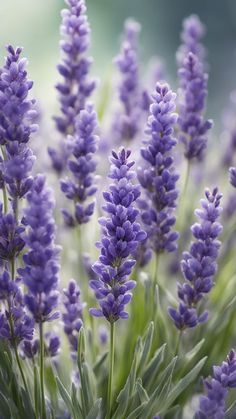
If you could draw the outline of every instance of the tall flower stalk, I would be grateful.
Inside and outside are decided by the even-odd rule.
[[[212,193],[207,189],[205,193],[206,199],[201,201],[202,208],[195,211],[200,222],[193,225],[191,230],[195,240],[191,245],[189,252],[184,252],[181,264],[182,272],[186,282],[178,285],[178,295],[180,302],[178,309],[170,308],[169,313],[176,327],[181,331],[185,329],[194,327],[198,324],[206,321],[209,313],[206,311],[199,313],[199,306],[204,295],[209,293],[214,284],[213,280],[217,269],[217,260],[221,242],[220,244],[218,237],[222,230],[222,227],[218,220],[222,210],[220,203],[222,196],[216,187]]]
[[[100,223],[103,228],[103,235],[99,245],[101,253],[99,259],[93,266],[93,270],[97,274],[97,278],[90,281],[91,288],[95,291],[95,295],[100,305],[99,309],[94,308],[90,309],[90,313],[94,316],[99,317],[105,317],[110,324],[110,356],[108,388],[108,394],[107,417],[111,416],[112,387],[113,383],[114,345],[114,324],[119,319],[128,319],[128,314],[125,310],[125,305],[131,300],[132,296],[131,291],[136,285],[134,281],[130,280],[130,276],[135,263],[132,255],[140,242],[146,238],[146,234],[142,231],[140,225],[135,221],[138,215],[138,211],[135,207],[135,202],[140,195],[140,187],[133,184],[132,180],[135,176],[135,172],[131,170],[135,162],[129,160],[131,152],[122,148],[118,153],[112,151],[110,178],[115,182],[110,185],[109,192],[103,193],[106,203],[103,208],[109,217],[100,219]]]
[[[176,206],[176,201],[178,196],[178,192],[176,188],[176,183],[179,177],[174,170],[174,160],[171,154],[173,148],[176,144],[176,140],[173,135],[173,129],[178,115],[174,113],[176,95],[172,92],[167,84],[161,84],[157,83],[155,91],[152,96],[152,102],[146,130],[147,137],[141,150],[142,165],[138,170],[138,178],[144,192],[143,196],[139,203],[141,211],[141,218],[144,226],[147,233],[149,245],[155,254],[159,255],[164,252],[173,252],[176,248],[176,241],[178,237],[178,233],[171,230],[175,223],[175,219],[173,212]]]
[[[66,166],[68,157],[70,156],[70,148],[66,139],[67,135],[74,135],[76,130],[76,120],[81,110],[85,108],[86,100],[92,93],[95,87],[95,81],[89,78],[89,72],[92,60],[86,56],[90,41],[90,30],[86,14],[86,6],[84,0],[65,0],[68,8],[61,11],[62,18],[61,31],[62,39],[60,43],[62,56],[62,60],[58,67],[59,74],[62,76],[62,81],[55,86],[59,94],[59,98],[61,114],[54,118],[56,123],[57,130],[62,134],[63,140],[60,149],[56,150],[50,147],[48,151],[52,161],[53,168],[59,173],[63,172]]]
[[[40,378],[41,386],[42,408],[41,417],[46,419],[46,412],[44,388],[44,332],[43,327],[44,323],[58,318],[59,313],[55,311],[58,303],[58,270],[59,272],[58,258],[59,248],[54,244],[55,236],[55,223],[53,217],[54,201],[51,190],[45,186],[45,177],[41,175],[36,176],[31,190],[27,195],[27,206],[25,210],[25,222],[27,229],[24,239],[27,247],[27,253],[24,254],[23,259],[25,266],[18,271],[27,289],[25,297],[25,303],[32,316],[39,327],[40,345]]]

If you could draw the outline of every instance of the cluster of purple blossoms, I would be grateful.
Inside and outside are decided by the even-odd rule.
[[[119,97],[124,109],[117,114],[113,128],[117,136],[117,141],[129,141],[133,139],[139,130],[141,105],[142,98],[141,100],[139,77],[138,70],[137,45],[138,45],[138,36],[141,29],[139,23],[130,19],[125,22],[124,32],[124,40],[121,47],[121,52],[115,60],[115,62],[121,75],[121,79],[119,87]]]
[[[61,107],[61,115],[55,118],[57,130],[65,136],[70,135],[74,135],[76,128],[76,123],[77,117],[80,111],[85,108],[86,101],[93,91],[95,87],[95,81],[90,79],[88,75],[92,60],[85,55],[89,46],[89,38],[90,30],[86,14],[86,6],[84,0],[65,0],[69,8],[62,11],[62,19],[61,32],[63,39],[61,42],[61,48],[63,56],[63,60],[58,66],[58,70],[63,79],[62,83],[58,83],[56,87],[59,93],[59,99]],[[62,140],[61,150],[56,150],[49,147],[49,154],[51,158],[54,169],[59,173],[63,171],[66,165],[67,159],[70,156],[64,151],[68,151]]]
[[[170,153],[172,149],[176,144],[176,140],[173,136],[173,128],[178,116],[173,112],[175,109],[175,99],[176,95],[170,90],[167,84],[161,84],[157,83],[155,92],[152,96],[153,102],[150,107],[150,114],[148,121],[146,132],[149,138],[144,141],[145,146],[141,150],[141,155],[144,161],[143,166],[138,169],[138,179],[146,194],[145,199],[140,199],[139,203],[141,210],[141,218],[148,236],[152,250],[158,254],[165,251],[171,252],[176,249],[176,241],[178,236],[177,232],[170,231],[175,223],[173,211],[176,206],[176,201],[178,194],[176,187],[178,176],[174,171],[173,162],[173,158]]]
[[[60,346],[60,339],[58,336],[51,333],[46,333],[44,336],[44,356],[52,358],[58,355],[59,350]],[[39,339],[35,339],[30,341],[28,340],[24,340],[21,347],[22,353],[22,357],[30,359],[34,361],[34,358],[39,354],[40,350],[40,343]]]
[[[127,318],[128,314],[124,311],[125,305],[132,299],[131,289],[135,288],[135,282],[129,279],[132,269],[135,264],[135,260],[131,258],[136,249],[139,242],[143,241],[146,237],[145,232],[141,230],[140,224],[136,222],[139,211],[134,206],[135,202],[140,195],[140,189],[138,185],[134,185],[132,181],[135,175],[131,169],[135,162],[129,160],[131,152],[122,148],[118,153],[112,151],[110,178],[114,180],[108,191],[103,194],[106,201],[104,208],[109,218],[102,218],[100,222],[103,228],[103,237],[98,245],[101,250],[101,254],[98,261],[93,265],[93,269],[98,278],[90,281],[91,288],[95,291],[95,295],[98,300],[100,305],[100,309],[91,308],[90,313],[95,316],[104,316],[110,323],[114,323],[120,318]]]
[[[65,222],[68,226],[76,226],[76,225],[88,222],[94,211],[94,202],[88,204],[87,200],[98,191],[94,183],[94,173],[96,169],[96,162],[94,158],[94,155],[97,149],[98,136],[95,134],[97,127],[97,120],[96,113],[91,105],[87,105],[85,109],[81,111],[76,124],[76,132],[72,140],[72,153],[73,159],[68,160],[68,168],[72,176],[72,177],[61,181],[61,189],[67,198],[73,201],[74,205],[74,216],[68,210],[64,209],[63,214]]]
[[[63,304],[64,302],[65,311],[62,316],[63,321],[64,325],[64,331],[68,338],[72,352],[72,356],[77,353],[78,345],[78,335],[83,323],[82,320],[82,314],[84,305],[82,304],[80,296],[81,292],[79,287],[74,280],[70,280],[67,288],[63,290],[64,294],[64,299]]]
[[[199,323],[206,321],[208,315],[207,310],[199,314],[197,310],[197,306],[202,299],[204,294],[209,293],[214,284],[213,279],[217,269],[217,259],[220,247],[220,243],[218,237],[222,230],[221,224],[217,221],[221,213],[222,209],[220,206],[220,202],[222,195],[218,193],[218,189],[216,187],[212,193],[206,189],[206,199],[201,201],[202,208],[194,211],[201,223],[195,223],[191,229],[193,235],[196,240],[192,243],[189,252],[184,252],[181,264],[182,272],[186,282],[178,285],[178,295],[180,302],[178,309],[170,308],[169,313],[176,327],[180,330],[187,328],[195,327]]]
[[[236,187],[236,169],[235,167],[231,167],[229,170],[229,179],[231,184],[235,189]]]
[[[27,248],[27,253],[22,257],[26,267],[17,270],[28,290],[25,296],[25,303],[37,323],[53,320],[58,317],[58,313],[54,312],[58,301],[58,293],[57,289],[58,283],[58,269],[59,271],[58,258],[59,248],[54,244],[55,228],[55,223],[53,217],[54,201],[51,190],[45,186],[45,177],[42,175],[36,175],[31,191],[27,195],[28,206],[25,210],[24,221],[26,225],[27,231],[24,238]]]
[[[202,160],[207,143],[207,132],[212,126],[212,120],[205,120],[203,116],[207,94],[207,87],[208,75],[204,72],[202,63],[197,56],[190,52],[185,58],[182,65],[178,71],[180,88],[179,109],[178,127],[180,131],[179,136],[180,141],[184,144],[185,152],[185,157],[189,160],[196,158]]]
[[[213,378],[206,379],[204,382],[206,391],[206,395],[200,397],[199,409],[196,415],[196,419],[224,419],[225,417],[226,400],[228,393],[229,389],[236,388],[236,357],[235,353],[232,349],[227,357],[227,360],[223,362],[220,366],[213,366]]]
[[[13,209],[17,211],[17,199],[25,196],[32,186],[33,179],[30,175],[35,157],[28,145],[31,133],[36,131],[37,127],[33,122],[35,118],[36,111],[33,109],[34,100],[28,100],[28,94],[34,83],[27,79],[26,64],[26,59],[20,57],[22,50],[20,47],[15,49],[11,46],[7,46],[7,50],[8,54],[5,65],[0,72],[0,143],[2,147],[3,156],[0,161],[1,179],[1,188],[6,185],[8,193],[12,200]]]
[[[34,328],[34,322],[32,318],[27,315],[25,310],[23,296],[20,290],[17,282],[12,278],[7,270],[4,270],[0,276],[0,300],[3,304],[2,309],[0,315],[0,338],[5,339],[10,342],[11,345],[15,347],[19,345],[21,341],[26,340],[32,340],[33,336]]]
[[[190,52],[197,56],[202,63],[206,54],[204,46],[200,43],[205,33],[205,29],[204,26],[197,15],[191,15],[187,18],[183,20],[183,29],[181,35],[181,39],[182,43],[179,48],[176,55],[178,66],[181,67],[185,58],[188,54]]]

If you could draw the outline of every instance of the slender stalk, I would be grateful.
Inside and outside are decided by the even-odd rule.
[[[40,381],[41,391],[42,405],[41,403],[42,408],[41,415],[41,419],[46,419],[46,408],[45,403],[44,384],[44,346],[43,329],[43,325],[42,320],[39,324],[40,343]]]
[[[14,351],[16,359],[17,364],[21,375],[24,386],[26,393],[28,393],[28,390],[26,381],[23,370],[21,364],[16,345],[14,343]]]
[[[107,401],[107,419],[110,419],[111,417],[112,405],[112,391],[113,379],[114,359],[114,331],[115,327],[114,323],[111,323],[110,326],[110,344],[109,363],[109,371],[108,388],[107,392],[108,396]]]
[[[6,186],[4,185],[2,190],[3,192],[3,205],[4,213],[6,214],[8,211],[8,202],[7,193]]]
[[[182,332],[181,330],[178,334],[176,346],[174,353],[174,356],[177,356],[179,352],[180,343],[181,343]]]
[[[157,284],[158,286],[158,272],[159,260],[159,256],[157,253],[155,256],[154,265],[154,269],[153,284],[154,292]]]
[[[178,216],[179,222],[179,226],[178,226],[180,231],[182,230],[183,224],[185,217],[185,202],[186,194],[188,186],[190,176],[190,172],[191,168],[190,160],[187,160],[187,165],[185,177],[184,184],[181,196],[180,195],[179,206]]]

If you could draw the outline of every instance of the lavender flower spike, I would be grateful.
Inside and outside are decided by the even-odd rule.
[[[150,107],[150,114],[148,121],[146,132],[149,138],[143,142],[145,146],[141,150],[141,155],[143,159],[143,166],[138,169],[138,179],[145,192],[145,198],[140,200],[141,216],[143,222],[153,251],[158,254],[165,251],[171,252],[176,249],[176,241],[179,235],[175,232],[171,231],[175,221],[173,211],[176,206],[176,201],[178,194],[176,187],[178,176],[174,171],[173,158],[171,155],[171,150],[176,145],[176,140],[173,136],[173,128],[178,116],[173,112],[175,109],[175,99],[176,95],[172,92],[167,84],[161,84],[157,83],[155,92],[152,96],[153,102]]]
[[[221,366],[213,366],[213,378],[206,379],[204,382],[206,391],[206,395],[200,397],[199,409],[196,415],[196,419],[225,419],[226,399],[230,388],[236,388],[236,358],[235,353],[232,349],[228,356],[226,361],[223,362]]]
[[[1,188],[6,184],[10,196],[13,200],[13,207],[17,205],[16,200],[23,197],[29,190],[34,179],[30,176],[33,163],[35,158],[31,150],[28,146],[30,135],[37,130],[37,126],[33,123],[36,113],[34,106],[35,101],[28,98],[29,92],[33,86],[33,82],[28,80],[26,69],[27,60],[21,57],[22,48],[18,48],[14,49],[11,45],[7,47],[8,54],[6,60],[5,65],[0,72],[0,144],[1,144],[4,158],[0,158]]]
[[[135,286],[135,282],[129,279],[135,260],[131,257],[137,247],[138,243],[144,240],[146,236],[145,232],[141,230],[140,226],[136,221],[138,214],[138,210],[134,207],[135,202],[140,195],[140,190],[139,186],[132,183],[135,174],[131,169],[135,162],[129,160],[131,152],[123,148],[117,153],[112,151],[110,178],[114,180],[108,191],[103,194],[106,201],[104,208],[109,218],[102,218],[100,222],[103,228],[103,235],[101,241],[98,245],[101,250],[99,260],[93,265],[93,269],[99,278],[90,281],[90,287],[95,290],[95,295],[98,300],[100,305],[100,309],[90,309],[90,313],[95,316],[104,316],[110,323],[114,323],[120,318],[126,319],[129,315],[125,311],[125,305],[131,300],[132,296],[130,292]]]
[[[169,313],[176,327],[180,330],[191,327],[195,327],[199,323],[206,321],[208,314],[206,311],[202,313],[198,313],[197,306],[202,299],[204,294],[209,293],[214,284],[213,279],[217,269],[217,259],[220,247],[220,243],[218,237],[222,230],[222,225],[217,221],[223,209],[219,206],[222,195],[218,193],[218,189],[216,187],[211,194],[209,190],[205,191],[206,199],[201,201],[202,208],[195,211],[200,222],[193,225],[191,229],[195,240],[191,245],[189,252],[184,252],[181,264],[182,272],[186,281],[183,285],[179,284],[178,289],[178,295],[180,302],[178,309],[170,308]]]
[[[180,88],[179,111],[178,125],[180,130],[179,135],[180,141],[184,144],[185,152],[185,157],[189,160],[196,158],[200,161],[203,157],[204,151],[207,145],[207,132],[212,126],[212,120],[204,120],[203,116],[205,109],[205,105],[207,94],[207,87],[208,75],[203,70],[203,65],[197,56],[190,52],[186,57],[181,68],[178,70]]]
[[[72,355],[76,355],[78,347],[78,338],[79,332],[83,323],[82,318],[83,305],[80,298],[80,289],[74,280],[70,280],[69,285],[68,283],[68,288],[63,290],[64,294],[64,303],[65,311],[62,316],[63,321],[64,325],[64,331],[68,338],[72,352]]]
[[[90,42],[90,30],[86,14],[86,6],[84,0],[64,0],[69,8],[62,10],[62,17],[61,32],[63,39],[60,44],[63,57],[61,62],[58,66],[58,70],[64,81],[57,84],[56,88],[59,92],[59,96],[61,115],[54,118],[58,131],[64,135],[74,135],[75,131],[75,122],[80,111],[85,108],[86,100],[92,93],[95,87],[95,81],[89,78],[89,72],[92,61],[91,58],[86,57],[86,53]],[[49,147],[49,154],[51,158],[54,169],[60,173],[65,167],[67,160],[65,153],[65,148],[62,143],[62,149],[57,151]]]
[[[58,283],[58,269],[59,271],[58,258],[59,248],[54,244],[55,234],[55,223],[53,217],[54,201],[51,190],[45,186],[45,178],[42,174],[35,177],[33,186],[27,197],[28,205],[25,211],[25,221],[27,228],[27,233],[24,238],[29,251],[23,257],[25,268],[17,269],[29,291],[25,296],[25,302],[29,310],[32,314],[36,322],[40,323],[52,320],[58,317],[58,313],[54,313],[58,300],[58,293],[57,289]]]
[[[72,151],[73,161],[72,159],[68,161],[68,166],[71,176],[72,177],[61,181],[61,189],[69,200],[72,200],[74,204],[74,214],[72,215],[69,211],[64,209],[63,212],[65,223],[70,226],[76,226],[76,225],[88,222],[94,210],[94,202],[88,203],[89,198],[94,195],[97,190],[94,180],[94,174],[96,167],[96,163],[94,155],[97,150],[98,137],[95,133],[97,128],[97,120],[96,113],[91,105],[87,105],[85,109],[81,111],[76,125],[76,133],[72,141]]]
[[[115,60],[115,62],[121,74],[121,79],[119,87],[119,98],[123,106],[123,109],[117,116],[115,124],[115,128],[120,136],[120,141],[129,141],[133,139],[137,133],[139,129],[141,98],[140,88],[139,84],[138,65],[137,51],[138,37],[140,30],[140,25],[135,21],[130,19],[125,22],[125,32],[120,54]]]
[[[178,66],[182,66],[184,60],[188,54],[190,52],[197,56],[202,63],[206,54],[204,46],[201,44],[201,40],[205,34],[205,28],[197,15],[191,15],[187,18],[183,20],[183,29],[181,35],[181,39],[182,43],[179,48],[176,55]]]

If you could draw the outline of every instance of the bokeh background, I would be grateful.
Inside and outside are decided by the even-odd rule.
[[[166,60],[168,73],[174,89],[176,82],[176,73],[175,52],[179,44],[179,35],[183,18],[192,13],[197,13],[208,28],[204,43],[207,47],[210,72],[209,88],[208,115],[215,119],[215,130],[219,131],[222,111],[227,104],[230,91],[236,88],[236,0],[230,0],[87,0],[88,14],[92,29],[92,40],[91,53],[94,58],[93,72],[103,81],[108,75],[112,67],[112,59],[117,53],[124,20],[130,16],[135,18],[142,24],[142,32],[140,42],[140,48],[143,71],[145,71],[145,64],[152,55],[158,54]],[[58,46],[59,38],[60,10],[63,6],[63,0],[0,0],[0,44],[1,62],[3,61],[5,44],[10,43],[23,46],[30,63],[29,68],[30,77],[35,81],[34,94],[41,100],[43,108],[46,104],[50,112],[56,105],[56,93],[53,87],[58,79],[56,65],[59,59],[59,50]]]

